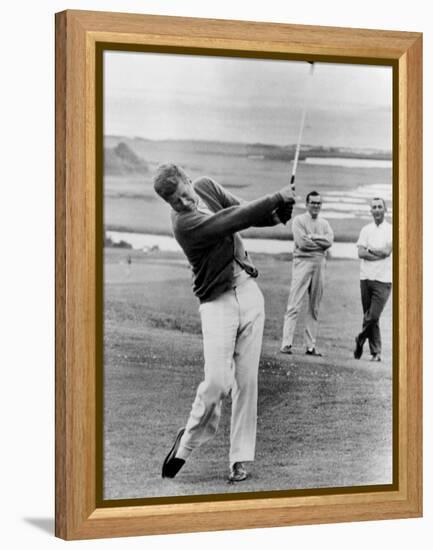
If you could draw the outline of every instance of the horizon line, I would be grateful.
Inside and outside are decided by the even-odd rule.
[[[104,134],[102,138],[123,138],[133,140],[137,140],[157,142],[182,142],[205,143],[228,144],[259,146],[285,148],[296,147],[297,143],[286,144],[282,144],[262,142],[254,142],[226,140],[216,140],[188,138],[148,138],[137,135],[113,134]],[[337,149],[341,150],[360,151],[372,151],[386,153],[392,156],[392,149],[387,149],[372,147],[355,147],[342,145],[302,144],[301,149],[306,147],[311,148]]]

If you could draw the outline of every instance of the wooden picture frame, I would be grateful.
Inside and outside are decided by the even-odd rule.
[[[422,515],[422,211],[422,35],[418,33],[169,17],[82,11],[67,11],[56,14],[56,536],[69,540],[76,539],[171,533],[415,517]],[[395,263],[398,325],[394,332],[395,390],[394,400],[395,428],[394,456],[398,474],[390,490],[334,491],[274,498],[243,497],[238,499],[159,503],[136,506],[101,506],[96,494],[100,473],[96,472],[97,442],[97,409],[100,391],[96,368],[98,357],[97,343],[102,333],[97,313],[102,306],[98,285],[101,211],[96,192],[96,161],[99,153],[94,131],[101,113],[96,101],[97,53],[104,43],[118,43],[131,48],[138,45],[159,52],[184,50],[204,54],[291,59],[332,60],[339,62],[382,64],[393,67],[394,127],[393,151],[394,157],[393,172],[395,207],[398,211],[398,253]]]

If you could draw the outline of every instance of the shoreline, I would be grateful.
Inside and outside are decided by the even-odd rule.
[[[123,241],[131,245],[133,249],[148,251],[156,247],[163,251],[176,252],[180,252],[181,248],[172,236],[166,235],[147,233],[143,233],[128,231],[118,231],[106,230],[105,235],[115,243]],[[293,249],[293,240],[287,239],[243,238],[244,245],[247,250],[252,253],[264,253],[273,254],[292,253]],[[330,250],[329,258],[333,258],[358,260],[355,242],[343,242],[339,241],[334,243]]]
[[[158,231],[151,228],[139,229],[118,225],[108,224],[104,226],[104,232],[108,235],[107,233],[139,235],[147,235],[169,237],[173,236],[171,232],[162,230]],[[269,237],[262,237],[253,235],[249,236],[244,235],[240,232],[243,240],[247,239],[250,240],[259,240],[261,239],[275,241],[281,241],[285,242],[288,241],[292,242],[292,233],[289,229],[288,233],[290,237],[288,240],[286,235],[277,234],[271,238]],[[334,242],[336,243],[349,244],[353,244],[357,241],[349,237],[345,238],[339,235]]]

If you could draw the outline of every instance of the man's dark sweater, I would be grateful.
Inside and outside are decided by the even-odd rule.
[[[194,278],[193,283],[193,291],[202,303],[213,300],[232,287],[233,271],[233,261],[237,262],[250,276],[257,277],[257,271],[244,249],[240,238],[237,232],[252,226],[272,226],[279,222],[271,213],[285,202],[279,192],[241,205],[238,199],[223,189],[219,184],[208,178],[200,178],[193,183],[194,190],[213,215],[198,209],[193,211],[183,212],[172,211],[172,223],[174,235],[185,254],[192,268]]]

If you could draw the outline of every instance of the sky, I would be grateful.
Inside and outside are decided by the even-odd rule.
[[[246,59],[184,55],[105,51],[104,56],[104,135],[137,136],[150,139],[194,139],[287,145],[297,143],[303,110],[306,110],[306,121],[302,137],[302,144],[392,150],[392,71],[390,67],[323,63],[315,63],[313,72],[308,62]]]

